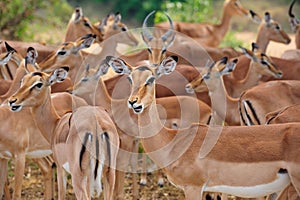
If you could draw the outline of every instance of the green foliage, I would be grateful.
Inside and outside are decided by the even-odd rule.
[[[191,22],[201,22],[209,20],[209,16],[212,16],[213,11],[212,4],[212,0],[203,0],[201,1],[197,0],[175,1],[171,1],[169,0],[162,4],[161,9],[165,11],[171,16],[174,21]],[[158,23],[166,20],[164,15],[163,12],[157,12],[155,18],[155,23]]]
[[[21,0],[16,0],[12,1],[8,0],[1,1],[0,10],[0,19],[1,35],[5,37],[5,39],[30,40],[34,40],[36,34],[36,30],[40,31],[45,30],[46,27],[51,28],[62,27],[63,23],[65,27],[67,21],[70,17],[73,9],[71,8],[65,0],[51,0],[47,1],[41,0],[29,0],[25,1]]]
[[[240,46],[244,46],[244,43],[241,41],[237,39],[236,40],[235,33],[234,31],[229,31],[223,39],[220,45],[220,47],[231,47],[236,48]]]

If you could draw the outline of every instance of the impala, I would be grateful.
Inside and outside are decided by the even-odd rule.
[[[3,113],[5,117],[9,116],[8,120],[3,120],[1,133],[6,135],[2,135],[3,140],[1,152],[5,151],[4,156],[6,159],[2,161],[0,173],[6,174],[7,163],[7,159],[12,158],[16,158],[18,163],[15,168],[15,175],[14,198],[20,198],[21,192],[22,179],[24,171],[25,160],[25,156],[33,158],[42,158],[44,159],[35,159],[41,169],[45,179],[45,198],[50,199],[53,197],[51,189],[52,181],[52,163],[47,161],[47,158],[43,158],[48,155],[51,154],[50,146],[48,142],[42,138],[42,136],[36,125],[32,119],[32,115],[28,109],[21,114],[7,113],[7,107],[3,107],[1,112]],[[55,107],[60,115],[72,111],[72,106],[77,105],[79,106],[87,104],[82,100],[78,100],[78,98],[73,98],[66,93],[62,93],[53,97]],[[38,68],[35,62],[37,56],[36,51],[32,48],[28,48],[28,54],[23,62],[32,69]],[[5,179],[1,179],[0,186],[0,195],[2,192]],[[14,140],[17,136],[20,140]],[[23,64],[19,69],[24,68]],[[10,131],[10,135],[6,133]]]
[[[192,38],[202,45],[207,46],[214,47],[218,47],[224,37],[229,30],[231,18],[236,15],[239,16],[251,16],[255,20],[261,21],[255,13],[245,9],[241,4],[239,0],[224,0],[223,11],[221,22],[220,24],[198,23],[175,22],[174,24],[175,30],[184,34]],[[167,27],[165,23],[155,24],[155,27],[162,29],[166,29]]]
[[[243,92],[248,89],[256,85],[258,85],[261,78],[264,75],[268,77],[280,78],[282,77],[282,73],[273,62],[271,58],[269,56],[262,52],[258,45],[254,43],[252,43],[252,51],[242,47],[240,47],[245,55],[249,58],[251,59],[248,71],[245,77],[241,80],[236,79],[231,76],[223,76],[225,86],[226,90],[230,97],[239,98],[242,93]]]
[[[81,80],[74,87],[72,93],[83,98],[91,105],[102,105],[111,113],[118,130],[121,140],[120,148],[128,152],[138,152],[138,147],[134,137],[138,135],[138,127],[136,127],[136,116],[129,113],[124,113],[124,108],[127,108],[127,101],[125,100],[112,99],[109,95],[101,77],[107,73],[108,69],[108,65],[104,62],[96,71],[87,67],[84,75]],[[177,127],[186,127],[192,122],[209,123],[211,112],[210,108],[206,104],[191,97],[174,97],[158,98],[157,101],[161,118],[168,127],[172,127],[172,123],[175,119]],[[118,159],[122,165],[118,164],[120,169],[118,173],[120,178],[116,179],[119,181],[119,186],[118,198],[122,198],[122,194],[124,179],[124,172],[125,168],[128,164],[129,158],[126,158],[131,155],[127,153],[128,154],[120,154]],[[184,111],[189,109],[199,110],[192,115]],[[124,121],[126,114],[130,120]],[[134,187],[134,199],[137,194]]]
[[[13,80],[14,77],[17,69],[20,63],[23,58],[20,54],[5,41],[4,43],[6,48],[6,53],[2,53],[0,56],[1,58],[2,56],[0,63],[1,69],[0,67],[1,74],[1,78],[7,80]]]
[[[261,84],[250,89],[245,92],[241,95],[239,104],[240,110],[241,124],[250,126],[253,125],[266,124],[266,114],[270,113],[291,105],[300,103],[299,91],[300,89],[300,81],[292,80],[281,80],[279,81],[271,81]]]
[[[157,109],[155,105],[155,80],[158,75],[162,75],[170,73],[176,67],[176,61],[171,58],[166,58],[158,68],[154,69],[146,66],[132,67],[128,65],[111,64],[117,73],[127,74],[131,84],[131,93],[128,99],[128,107],[134,111],[138,116],[139,134],[142,138],[142,144],[145,150],[153,161],[165,171],[170,182],[184,191],[186,200],[201,199],[203,192],[221,192],[243,197],[258,197],[282,190],[287,187],[290,183],[295,187],[299,196],[300,186],[299,178],[300,170],[299,166],[300,164],[298,153],[300,138],[299,132],[300,128],[299,124],[292,124],[246,127],[209,127],[205,125],[198,124],[194,124],[187,128],[178,130],[174,130],[164,127],[159,118]],[[205,136],[210,133],[216,134],[220,132],[218,139],[211,150],[205,157],[201,154],[207,143],[203,144],[205,139],[210,139]]]
[[[104,178],[104,199],[113,199],[112,193],[114,188],[115,180],[116,157],[119,144],[119,139],[114,125],[106,111],[100,107],[93,107],[87,106],[81,107],[72,112],[59,117],[54,108],[50,95],[50,85],[58,81],[62,81],[67,75],[67,69],[63,68],[58,68],[49,75],[43,72],[35,71],[24,76],[21,87],[8,101],[12,111],[19,111],[23,108],[30,107],[34,120],[47,141],[51,144],[53,153],[58,170],[59,199],[64,199],[65,190],[64,179],[64,169],[70,172],[72,176],[72,182],[75,194],[77,199],[90,199],[90,196],[95,197],[99,196],[102,189],[101,182],[102,171]]]
[[[214,64],[202,71],[200,76],[187,85],[186,86],[186,90],[188,93],[201,92],[208,92],[212,102],[212,108],[221,118],[221,120],[225,120],[228,125],[240,125],[240,120],[238,106],[239,98],[232,98],[228,93],[223,80],[222,76],[229,73],[233,71],[234,67],[236,66],[237,60],[235,60],[231,63],[226,65],[227,61],[225,56],[220,62],[214,65]],[[277,70],[271,63],[266,60],[266,56],[258,51],[255,45],[253,44],[253,52],[243,48],[243,50],[247,56],[249,56],[252,60],[251,67],[246,78],[239,82],[231,82],[232,86],[230,88],[234,89],[235,91],[240,92],[258,84],[260,78],[259,77],[263,75],[274,76],[281,77],[281,71]],[[226,108],[224,108],[222,102],[225,102]],[[219,120],[217,124],[221,124],[223,122]]]
[[[102,42],[103,40],[103,33],[101,33],[101,31],[89,21],[89,19],[83,16],[82,8],[80,7],[76,7],[68,23],[65,37],[64,42],[76,41],[79,38],[85,35],[89,34],[93,34],[97,35],[96,40],[98,42]]]
[[[300,53],[300,20],[296,18],[292,11],[294,5],[296,1],[297,0],[293,0],[290,6],[289,11],[289,17],[290,17],[289,21],[292,29],[295,33],[295,41],[296,49],[288,50],[287,50],[282,54],[282,58],[289,59],[299,59]]]
[[[291,40],[287,33],[282,29],[280,25],[277,21],[273,20],[269,12],[266,12],[264,18],[260,24],[258,31],[256,42],[258,46],[259,46],[261,51],[265,53],[268,45],[270,41],[286,44],[288,44],[292,41]]]

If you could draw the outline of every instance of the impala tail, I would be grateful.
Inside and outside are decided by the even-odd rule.
[[[110,139],[108,133],[104,132],[99,135],[98,134],[94,135],[91,133],[87,132],[84,137],[80,153],[79,160],[80,169],[84,172],[90,166],[90,193],[93,198],[99,197],[102,191],[102,185],[101,180],[103,172],[106,156],[107,154],[108,166],[110,166],[111,162],[111,154]]]

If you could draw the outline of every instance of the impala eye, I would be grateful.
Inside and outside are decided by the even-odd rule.
[[[124,27],[122,27],[121,29],[122,31],[126,31],[128,30]]]
[[[210,78],[210,74],[204,74],[202,77],[202,79],[209,79]]]
[[[43,85],[43,83],[38,83],[34,85],[34,87],[39,88],[41,88]]]
[[[149,48],[147,48],[148,52],[152,54],[152,50]]]
[[[261,64],[266,65],[268,65],[268,62],[264,60],[263,61],[262,59]]]
[[[131,77],[128,76],[127,78],[130,84],[132,84],[132,80]]]
[[[65,55],[66,53],[66,51],[60,51],[56,53],[59,55]]]
[[[275,25],[275,29],[278,30],[280,30],[280,26],[279,25]]]

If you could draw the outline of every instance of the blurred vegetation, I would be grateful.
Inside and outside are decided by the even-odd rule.
[[[93,22],[97,21],[111,12],[121,12],[123,21],[130,27],[140,27],[144,18],[151,11],[156,10],[155,23],[166,20],[161,11],[167,11],[174,21],[203,22],[218,23],[222,13],[222,7],[224,0],[165,0],[161,1],[157,0],[146,1],[134,0],[127,0],[126,2],[119,0],[25,0],[0,0],[0,39],[10,39],[28,41],[38,41],[57,44],[61,42],[65,33],[66,26],[75,6],[81,6],[85,15]],[[242,4],[245,8],[252,9],[262,17],[265,11],[269,11],[275,20],[279,21],[286,31],[291,31],[289,26],[287,13],[291,0],[275,0],[271,1],[267,0],[253,1],[240,0]],[[256,32],[258,25],[245,18],[234,17],[232,21],[232,30],[226,37],[222,45],[224,46],[240,44],[240,42],[235,40],[234,35],[235,31],[249,31]],[[295,14],[299,16],[298,9],[299,5],[295,5]]]

